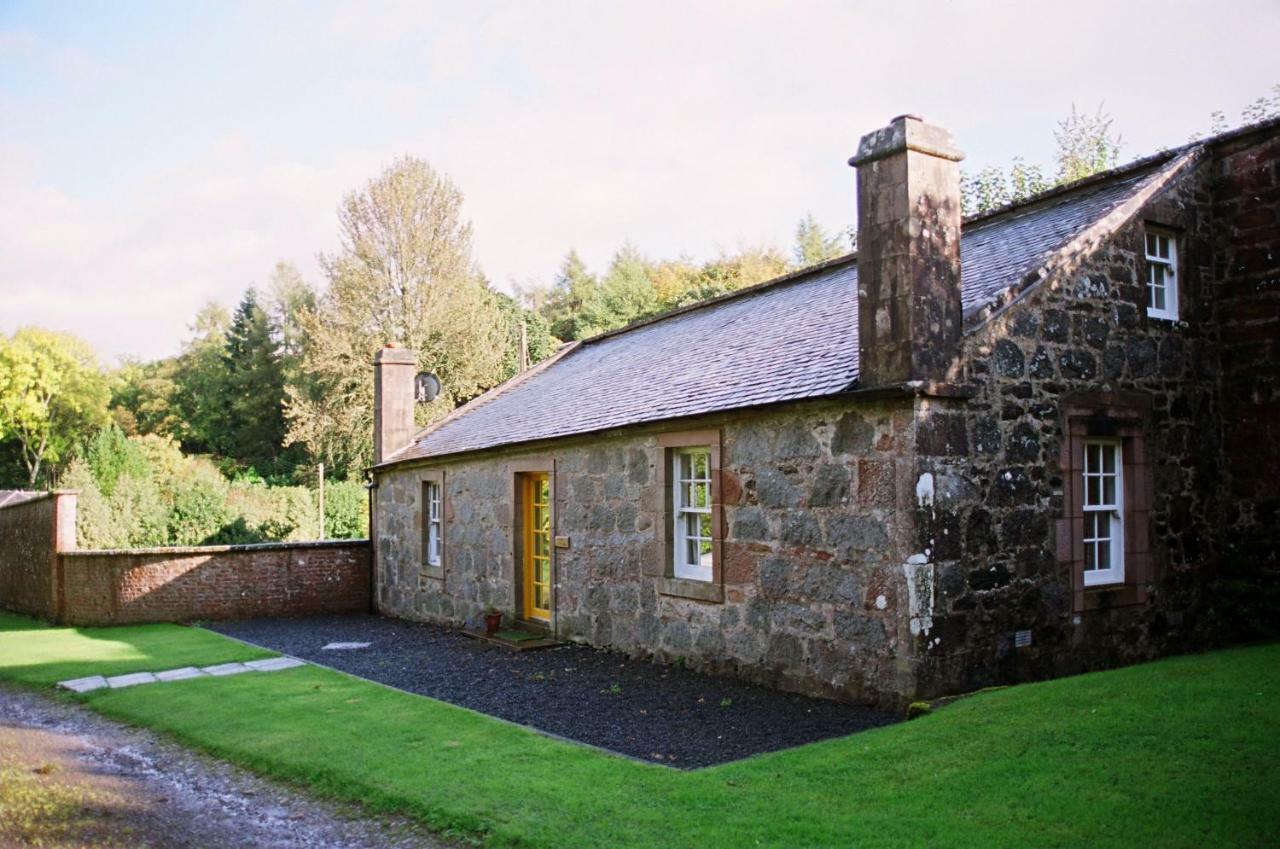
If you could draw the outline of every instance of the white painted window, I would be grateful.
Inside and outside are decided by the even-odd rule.
[[[441,512],[440,483],[433,481],[423,483],[424,503],[424,535],[425,557],[427,565],[437,567],[441,565]]]
[[[1146,253],[1148,316],[1172,320],[1178,319],[1178,287],[1177,238],[1171,234],[1157,230],[1147,230],[1146,235]]]
[[[1086,586],[1122,583],[1124,579],[1123,494],[1122,448],[1119,440],[1087,440],[1084,444],[1084,493],[1083,508],[1084,582]]]
[[[674,449],[671,456],[673,493],[672,498],[674,521],[673,546],[673,571],[676,578],[709,582],[713,580],[711,476],[711,453],[708,447]]]

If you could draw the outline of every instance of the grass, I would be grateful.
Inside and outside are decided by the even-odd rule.
[[[307,785],[322,794],[412,814],[439,830],[472,836],[485,845],[523,847],[818,847],[1274,846],[1280,823],[1280,644],[1172,659],[1130,668],[984,693],[908,723],[684,774],[551,739],[471,712],[315,667],[93,693],[84,701],[108,716],[162,730],[198,748],[276,777]],[[0,677],[41,678],[44,664],[93,663],[40,646],[47,638],[72,651],[83,644],[48,629],[0,647]],[[168,628],[164,642],[175,653],[188,641],[212,652],[202,662],[224,660],[238,648],[204,632]],[[148,629],[110,629],[110,641],[129,644],[147,638]]]
[[[210,632],[174,625],[147,625],[104,628],[50,628],[32,619],[0,611],[0,677],[25,684],[44,685],[91,675],[110,675],[273,657],[275,653],[237,643]]]

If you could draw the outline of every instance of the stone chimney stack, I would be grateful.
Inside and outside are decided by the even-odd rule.
[[[389,344],[376,353],[374,360],[374,463],[378,464],[397,451],[407,446],[415,433],[414,413],[415,401],[414,384],[417,365],[416,352]]]
[[[849,163],[857,168],[858,264],[860,359],[860,387],[884,386],[914,381],[945,381],[958,357],[962,325],[960,250],[961,206],[958,163],[963,157],[946,129],[927,124],[917,115],[903,115],[892,120],[888,126],[864,136]]]

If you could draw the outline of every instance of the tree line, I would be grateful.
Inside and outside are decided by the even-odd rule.
[[[0,339],[0,486],[93,488],[87,513],[101,518],[102,539],[121,544],[256,537],[275,538],[321,531],[310,518],[316,465],[323,462],[333,479],[357,485],[372,458],[373,353],[391,339],[418,352],[420,369],[436,372],[443,388],[438,398],[416,410],[422,426],[571,342],[846,254],[856,247],[853,231],[828,232],[809,214],[798,221],[789,253],[770,246],[749,246],[708,259],[651,259],[631,243],[622,244],[604,269],[596,273],[571,249],[553,279],[506,295],[485,279],[472,254],[472,228],[462,215],[463,194],[453,182],[421,159],[405,156],[343,199],[336,252],[321,255],[322,286],[315,285],[287,263],[277,265],[264,288],[247,288],[233,311],[213,302],[198,311],[178,355],[153,361],[127,361],[114,371],[102,368],[87,345],[74,337],[30,327]],[[963,174],[962,191],[966,214],[980,213],[1116,165],[1122,143],[1104,109],[1082,114],[1074,109],[1056,128],[1056,176],[1016,159],[1011,166]],[[1241,115],[1251,122],[1280,114],[1279,86]],[[348,515],[342,527],[357,528],[362,519]]]

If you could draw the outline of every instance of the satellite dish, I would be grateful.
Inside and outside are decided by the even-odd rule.
[[[441,389],[441,382],[434,373],[424,372],[417,374],[415,378],[415,400],[420,403],[428,403],[432,401],[438,396]]]

